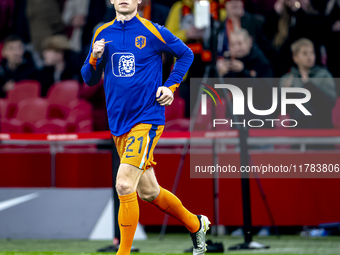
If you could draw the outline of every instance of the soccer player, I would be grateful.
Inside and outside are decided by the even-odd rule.
[[[184,43],[165,28],[140,17],[137,13],[137,7],[143,0],[110,0],[116,11],[116,19],[97,28],[94,35],[90,52],[81,71],[84,81],[90,86],[96,85],[99,81],[104,70],[104,85],[110,129],[121,160],[116,181],[116,187],[120,201],[118,219],[121,235],[121,242],[117,255],[129,255],[139,217],[139,210],[136,190],[140,198],[151,203],[161,210],[181,222],[190,232],[194,247],[193,254],[205,254],[205,236],[210,223],[206,216],[193,214],[186,209],[175,195],[159,186],[156,179],[153,167],[155,163],[153,157],[153,151],[164,129],[165,117],[165,106],[171,105],[174,99],[173,93],[183,79],[193,60],[193,53]],[[167,81],[162,87],[162,52],[168,52],[178,59]]]

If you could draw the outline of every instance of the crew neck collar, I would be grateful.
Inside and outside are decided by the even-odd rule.
[[[137,13],[134,17],[129,20],[124,20],[124,24],[122,21],[123,20],[116,20],[118,24],[120,24],[122,26],[129,26],[134,24],[137,23],[140,18],[139,13],[138,15],[138,11]]]

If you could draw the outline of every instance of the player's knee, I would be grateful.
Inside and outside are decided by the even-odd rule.
[[[155,190],[151,191],[139,191],[138,194],[141,199],[148,202],[151,202],[156,199],[159,194],[159,191],[158,190]]]
[[[116,189],[118,194],[121,195],[126,195],[130,194],[135,191],[133,187],[133,185],[126,181],[123,181],[117,180],[116,185]]]

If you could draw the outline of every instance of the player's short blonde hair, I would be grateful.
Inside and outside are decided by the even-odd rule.
[[[296,41],[291,45],[291,49],[293,56],[297,55],[299,52],[302,46],[312,46],[314,49],[314,45],[312,41],[306,38],[302,38]]]

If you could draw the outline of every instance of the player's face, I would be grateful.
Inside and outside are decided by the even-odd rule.
[[[142,0],[111,0],[111,3],[114,4],[115,10],[119,13],[123,15],[127,15],[132,13],[137,10],[138,4],[142,2]]]
[[[306,68],[312,68],[315,64],[315,54],[314,47],[310,46],[302,46],[299,51],[293,58],[294,61],[298,66],[302,66]]]
[[[231,34],[229,38],[229,47],[231,56],[237,58],[242,58],[249,54],[251,47],[251,41],[249,38],[245,38],[245,35],[241,34]]]

